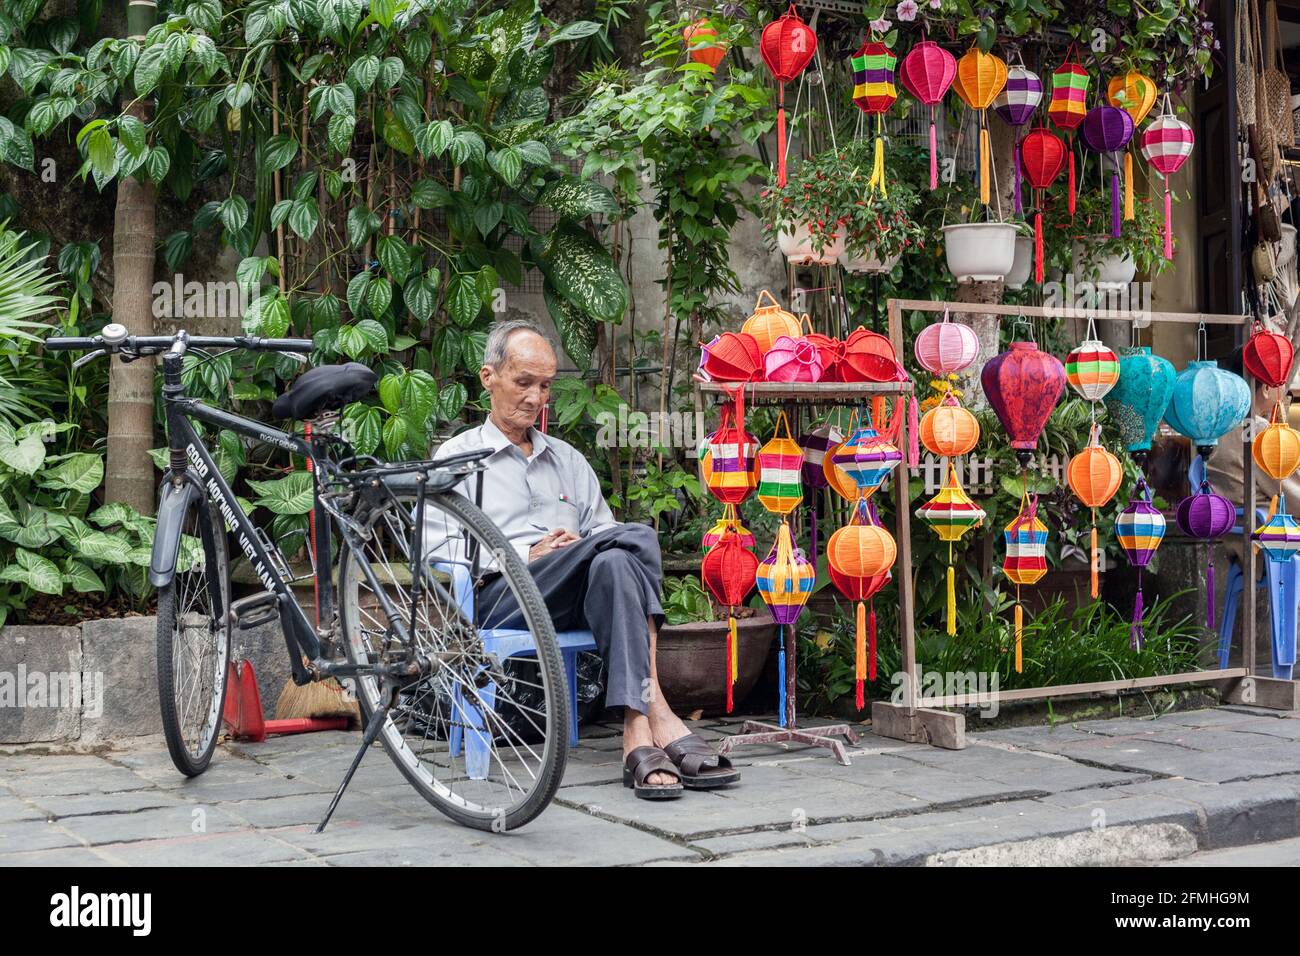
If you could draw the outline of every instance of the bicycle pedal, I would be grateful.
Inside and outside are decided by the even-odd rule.
[[[279,600],[275,593],[267,591],[239,599],[231,603],[229,613],[229,622],[232,627],[241,630],[251,629],[279,619]]]

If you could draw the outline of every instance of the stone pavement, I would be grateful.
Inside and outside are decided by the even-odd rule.
[[[325,835],[311,833],[356,746],[356,734],[332,733],[273,739],[261,744],[223,744],[207,774],[190,781],[175,772],[159,739],[95,753],[0,752],[0,865],[450,864],[457,865],[835,865],[1029,863],[1144,863],[1213,861],[1213,851],[1300,837],[1300,715],[1226,706],[1148,718],[1123,718],[969,733],[966,751],[947,751],[875,737],[866,729],[845,768],[822,749],[743,748],[735,754],[745,777],[736,788],[663,802],[638,801],[620,783],[620,739],[613,725],[586,726],[554,805],[527,828],[499,835],[464,829],[444,818],[410,789],[379,748],[368,755]],[[703,720],[693,726],[709,740],[735,730],[737,723]]]

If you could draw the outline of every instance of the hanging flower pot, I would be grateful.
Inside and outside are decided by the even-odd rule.
[[[982,222],[944,225],[946,261],[950,272],[961,282],[1002,280],[1011,271],[1015,261],[1015,247],[1016,229],[1013,223]]]
[[[1072,252],[1072,270],[1079,281],[1093,282],[1100,291],[1120,290],[1126,287],[1134,280],[1136,273],[1136,262],[1128,253],[1120,253],[1089,259],[1083,243],[1074,242]]]
[[[817,237],[813,236],[807,223],[794,224],[793,232],[778,231],[778,247],[791,263],[798,265],[828,265],[836,263],[845,250],[845,235],[841,232],[832,237],[826,234]]]
[[[1022,289],[1033,271],[1034,259],[1034,246],[1032,236],[1018,235],[1015,238],[1015,247],[1013,264],[1011,269],[1005,277],[1005,284],[1007,288],[1014,290]]]
[[[840,253],[838,260],[841,266],[848,272],[858,274],[889,274],[901,258],[901,252],[883,261],[875,257],[873,248],[868,255],[851,255],[845,251]]]

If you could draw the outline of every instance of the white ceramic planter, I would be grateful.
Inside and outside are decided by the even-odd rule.
[[[1005,283],[1008,288],[1019,291],[1029,279],[1033,269],[1033,258],[1034,244],[1032,236],[1018,235],[1015,239],[1015,247],[1013,265],[1011,271],[1005,276]]]
[[[1002,280],[1011,272],[1015,259],[1016,227],[1010,223],[969,223],[944,226],[946,261],[951,273],[961,282]]]
[[[1107,256],[1091,263],[1085,262],[1083,245],[1077,242],[1073,244],[1072,267],[1077,281],[1094,282],[1100,291],[1113,290],[1128,286],[1134,279],[1136,274],[1136,263],[1128,254]]]
[[[850,256],[845,252],[841,252],[837,260],[845,270],[851,273],[890,273],[901,257],[901,253],[897,254],[883,262],[873,256]]]
[[[842,233],[819,251],[814,246],[814,240],[807,225],[796,225],[793,234],[781,230],[778,234],[778,247],[791,263],[798,265],[809,265],[814,264],[827,265],[836,263],[845,250],[845,239]]]

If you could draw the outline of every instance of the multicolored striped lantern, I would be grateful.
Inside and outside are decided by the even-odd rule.
[[[949,635],[956,635],[956,618],[955,571],[953,563],[952,547],[968,530],[981,524],[986,514],[966,493],[958,480],[955,468],[950,463],[948,475],[944,485],[936,495],[915,511],[915,515],[935,531],[940,540],[948,543],[947,592],[947,631]]]
[[[737,507],[727,503],[723,509],[723,515],[702,537],[701,546],[702,550],[707,552],[721,541],[723,535],[729,531],[738,536],[743,546],[751,549],[756,546],[755,536],[742,523]]]
[[[798,337],[802,332],[799,320],[791,313],[782,308],[770,291],[765,289],[758,294],[754,311],[742,325],[742,333],[750,335],[758,345],[760,355],[765,355],[780,336],[787,336],[793,338]]]
[[[953,88],[968,107],[976,112],[979,136],[980,202],[987,206],[990,200],[991,176],[991,150],[986,111],[1006,85],[1008,74],[1006,62],[994,54],[982,52],[977,46],[972,46],[957,62],[957,70]]]
[[[893,566],[897,552],[896,544],[889,532],[877,524],[850,524],[835,531],[827,543],[827,563],[839,575],[833,579],[848,599],[857,601],[855,641],[855,700],[859,710],[865,706],[865,680],[875,680],[877,658],[875,640],[868,641],[865,600],[870,596],[866,591],[872,582]],[[849,583],[849,588],[845,590],[842,583]]]
[[[928,325],[919,332],[914,341],[914,352],[917,362],[927,371],[934,375],[944,377],[961,371],[971,365],[979,355],[979,339],[972,327],[951,320],[949,311],[945,309],[942,321]]]
[[[1035,282],[1041,285],[1044,279],[1044,241],[1042,225],[1042,214],[1044,202],[1044,193],[1058,177],[1066,159],[1066,144],[1058,137],[1041,126],[1025,136],[1017,153],[1018,159],[1034,193],[1035,225]]]
[[[1165,414],[1165,421],[1177,432],[1189,438],[1203,458],[1208,458],[1222,436],[1239,425],[1249,412],[1251,403],[1251,389],[1242,377],[1220,368],[1215,361],[1197,360],[1191,362],[1175,379],[1172,397]]]
[[[831,447],[823,459],[823,473],[829,487],[842,498],[849,501],[856,501],[860,497],[856,481],[842,466],[836,463],[835,459],[836,455],[845,455],[844,448],[847,440]],[[851,424],[849,430],[850,436],[855,433],[856,427]]]
[[[930,187],[932,191],[938,186],[935,106],[941,101],[956,77],[957,65],[954,56],[932,41],[925,40],[914,45],[903,59],[899,69],[899,78],[903,85],[921,104],[929,107],[930,113],[929,143],[930,153]]]
[[[1252,442],[1252,457],[1256,465],[1273,479],[1279,482],[1291,476],[1300,466],[1300,432],[1289,425],[1283,415],[1281,403],[1277,402],[1271,412],[1269,425],[1257,434]]]
[[[762,353],[754,337],[746,333],[723,332],[709,343],[702,345],[701,368],[706,380],[724,382],[745,382],[762,378],[763,368]]]
[[[1099,563],[1100,555],[1096,522],[1096,510],[1109,502],[1118,489],[1123,477],[1123,469],[1118,459],[1100,444],[1100,425],[1093,423],[1089,444],[1071,459],[1067,467],[1067,483],[1077,498],[1091,510],[1090,567],[1091,597],[1099,597]]]
[[[1144,464],[1155,432],[1172,398],[1175,375],[1173,365],[1163,358],[1152,354],[1149,346],[1121,350],[1119,379],[1105,399],[1105,406],[1110,417],[1117,425],[1127,450],[1140,465]]]
[[[692,62],[706,65],[710,71],[715,71],[726,54],[727,44],[718,40],[718,32],[706,18],[701,18],[686,27],[683,32],[683,39]]]
[[[1142,571],[1153,558],[1165,534],[1166,522],[1163,516],[1150,502],[1150,493],[1144,478],[1139,478],[1129,503],[1116,519],[1115,532],[1120,545],[1131,565],[1137,569],[1137,589],[1130,633],[1130,644],[1133,649],[1140,651],[1145,640],[1142,626],[1143,602]]]
[[[1090,315],[1086,339],[1067,356],[1065,367],[1068,384],[1082,397],[1091,403],[1101,400],[1111,391],[1119,379],[1120,367],[1118,356],[1096,337],[1094,320]]]
[[[1141,139],[1141,152],[1151,167],[1160,173],[1165,182],[1164,197],[1164,257],[1171,260],[1173,253],[1171,222],[1172,207],[1169,186],[1169,177],[1179,170],[1193,150],[1195,139],[1193,127],[1175,117],[1166,94],[1165,111],[1153,121],[1143,133]]]
[[[1013,127],[1016,141],[1013,146],[1014,174],[1014,207],[1017,214],[1023,213],[1021,190],[1022,174],[1020,140],[1021,128],[1031,121],[1043,97],[1043,84],[1039,77],[1020,62],[1007,67],[1007,78],[1003,89],[994,100],[993,109],[1004,122]]]
[[[1276,507],[1266,521],[1252,536],[1268,559],[1275,562],[1289,561],[1300,549],[1300,524],[1287,512],[1284,495],[1280,494],[1276,497]]]
[[[1072,63],[1069,57],[1075,54],[1073,44],[1067,56],[1067,61],[1052,73],[1052,90],[1048,110],[1048,118],[1059,128],[1066,131],[1069,138],[1068,151],[1068,211],[1073,217],[1076,207],[1076,178],[1073,139],[1073,131],[1082,123],[1087,111],[1086,103],[1090,77],[1076,58]]]
[[[882,197],[887,195],[884,154],[883,115],[891,108],[897,97],[897,91],[894,81],[896,57],[883,43],[867,40],[850,58],[854,87],[852,93],[852,101],[863,113],[875,116],[877,124],[872,172],[868,184],[869,193],[875,194],[878,190]]]
[[[1270,387],[1283,387],[1289,380],[1294,358],[1293,346],[1288,338],[1265,327],[1263,323],[1256,319],[1252,327],[1252,333],[1243,350],[1243,364],[1254,378]]]
[[[957,457],[968,453],[977,445],[980,435],[978,419],[959,402],[950,391],[939,404],[929,410],[921,419],[919,425],[920,442],[930,452],[941,457]]]
[[[1008,351],[999,354],[986,363],[981,371],[981,383],[986,397],[1007,434],[1021,467],[1026,467],[1032,457],[1040,433],[1066,386],[1065,368],[1054,356],[1041,351],[1034,342],[1017,341],[1011,343]]]
[[[1002,566],[1005,575],[1016,587],[1016,602],[1014,610],[1015,668],[1018,673],[1023,670],[1023,613],[1020,597],[1020,586],[1034,584],[1047,573],[1046,547],[1048,528],[1037,516],[1037,495],[1025,495],[1022,499],[1020,511],[1004,529],[1006,553]]]
[[[1214,492],[1207,480],[1202,480],[1198,490],[1181,501],[1176,511],[1176,523],[1183,533],[1207,544],[1211,544],[1232,530],[1236,519],[1236,508],[1231,500]],[[1206,572],[1207,606],[1206,628],[1215,627],[1214,554],[1210,548]]]
[[[860,497],[868,498],[877,491],[885,479],[902,460],[902,455],[895,446],[883,438],[869,425],[861,425],[849,437],[832,455],[833,462],[854,480]]]
[[[1134,70],[1130,70],[1122,76],[1113,77],[1108,84],[1106,96],[1109,105],[1124,109],[1132,118],[1135,129],[1140,126],[1154,104],[1156,96],[1156,88],[1153,80]],[[1134,182],[1131,150],[1126,149],[1124,156],[1125,199],[1124,212],[1125,222],[1134,219]]]
[[[790,427],[784,411],[779,414],[772,439],[758,451],[758,461],[760,478],[757,490],[758,499],[765,509],[776,514],[787,515],[799,505],[803,498],[801,471],[803,463],[803,451],[791,436]],[[780,435],[783,427],[786,435]]]
[[[792,2],[786,13],[765,26],[760,36],[759,53],[778,85],[777,149],[778,159],[777,185],[783,188],[786,184],[786,122],[784,104],[784,85],[796,78],[807,66],[815,54],[817,43],[816,35],[799,16]]]
[[[1125,110],[1110,106],[1098,106],[1088,112],[1083,121],[1081,132],[1086,148],[1102,156],[1109,156],[1112,165],[1111,188],[1111,236],[1118,239],[1121,234],[1120,177],[1118,155],[1127,145],[1133,136],[1135,129],[1132,117]]]
[[[823,367],[820,351],[814,343],[802,336],[796,338],[784,335],[777,338],[764,356],[765,377],[767,381],[782,382],[801,382],[810,383],[820,381],[823,375]]]
[[[701,581],[717,601],[728,608],[728,632],[725,648],[725,663],[726,709],[729,714],[733,708],[733,689],[738,676],[738,643],[736,630],[735,607],[743,604],[754,585],[759,565],[757,558],[734,529],[727,528],[716,545],[708,550],[701,563]]]
[[[756,582],[760,595],[769,608],[776,623],[792,628],[815,585],[816,569],[794,545],[788,523],[783,522],[778,526],[777,537],[772,553],[760,562],[756,574]],[[785,641],[778,640],[778,673],[780,726],[786,726],[786,701],[785,678],[786,670]]]
[[[710,458],[710,468],[707,486],[712,494],[725,504],[738,504],[744,501],[757,486],[759,478],[759,466],[757,458],[758,444],[754,437],[745,431],[743,388],[731,390],[733,401],[722,408],[720,426],[709,438],[708,451]]]

